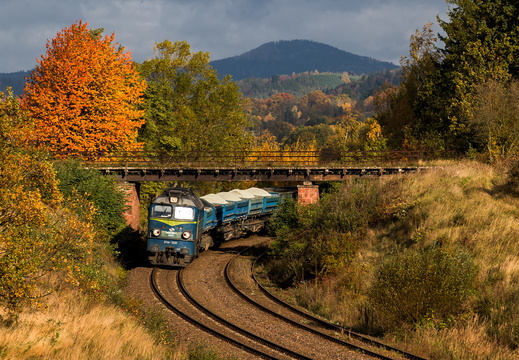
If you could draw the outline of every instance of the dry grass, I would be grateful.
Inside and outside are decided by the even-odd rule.
[[[55,295],[48,299],[48,310],[26,311],[21,314],[17,323],[8,327],[0,327],[0,358],[7,359],[53,359],[57,360],[84,359],[167,359],[182,358],[168,353],[168,349],[156,342],[134,318],[112,306],[90,303],[84,298],[75,293],[66,293],[59,296]]]
[[[485,360],[489,359],[504,360],[510,360],[519,358],[519,353],[515,351],[502,346],[496,341],[490,340],[487,334],[485,324],[476,316],[468,320],[465,324],[448,329],[440,330],[428,328],[423,328],[419,329],[404,343],[398,338],[387,338],[386,341],[392,341],[398,346],[407,347],[411,352],[420,353],[426,348],[428,359],[458,359]]]

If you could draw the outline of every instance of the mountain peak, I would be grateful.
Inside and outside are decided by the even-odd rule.
[[[320,72],[347,72],[357,74],[366,74],[384,70],[397,68],[397,66],[389,62],[379,61],[368,57],[356,55],[339,49],[332,46],[309,40],[282,40],[266,43],[241,55],[213,61],[210,65],[217,70],[220,75],[232,75],[234,81],[249,77],[268,78],[274,75],[289,75],[293,73],[299,73],[316,70]]]

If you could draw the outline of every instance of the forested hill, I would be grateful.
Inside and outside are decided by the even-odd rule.
[[[6,73],[0,73],[0,92],[5,92],[7,87],[11,87],[15,95],[21,95],[23,91],[25,84],[25,77],[29,75],[29,71],[18,71],[20,72]]]
[[[290,75],[294,73],[303,73],[308,71],[329,72],[337,73],[344,72],[355,74],[367,74],[380,71],[398,68],[394,63],[380,61],[364,56],[356,55],[322,43],[306,40],[284,40],[264,44],[241,55],[213,61],[209,64],[216,69],[221,76],[231,74],[234,81],[250,77],[263,78],[269,78],[274,75]]]

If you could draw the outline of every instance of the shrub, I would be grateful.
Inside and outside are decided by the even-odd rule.
[[[374,308],[375,314],[381,321],[381,325],[387,330],[400,327],[405,324],[414,325],[429,323],[440,327],[461,312],[464,304],[470,294],[474,291],[476,272],[476,268],[471,258],[465,251],[455,248],[436,248],[425,249],[420,252],[409,250],[391,257],[381,265],[376,274],[374,282],[369,293],[370,302]]]
[[[515,257],[511,257],[501,262],[499,265],[489,268],[484,276],[484,281],[482,285],[481,295],[478,300],[476,310],[478,316],[485,320],[487,335],[494,341],[513,350],[519,349],[519,303],[517,300],[519,296],[519,290],[517,286],[519,278],[517,270],[518,262]]]
[[[291,233],[293,229],[297,229],[300,225],[298,212],[300,211],[297,202],[291,198],[285,198],[272,220],[268,223],[268,230],[271,235],[275,237],[277,241],[275,244],[278,248],[282,248],[286,246],[285,240],[287,235]]]
[[[376,209],[381,204],[381,198],[373,191],[372,186],[378,186],[377,182],[365,181],[355,181],[351,185],[332,195],[324,196],[320,202],[312,206],[299,207],[294,200],[286,201],[277,213],[270,225],[271,231],[275,237],[271,254],[281,260],[271,266],[269,273],[270,278],[281,286],[291,286],[294,282],[309,280],[347,266],[356,253],[358,234],[362,233],[377,213]]]
[[[126,227],[126,222],[123,215],[127,205],[126,195],[117,186],[115,181],[93,169],[87,169],[81,166],[80,162],[76,161],[59,161],[54,164],[59,181],[59,188],[64,197],[69,199],[76,198],[86,200],[92,203],[95,207],[94,218],[94,223],[97,229],[111,237]]]

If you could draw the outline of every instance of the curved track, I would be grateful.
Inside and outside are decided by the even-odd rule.
[[[230,343],[254,355],[267,359],[281,359],[280,355],[274,355],[269,349],[273,350],[278,353],[287,355],[291,358],[305,360],[310,360],[310,358],[263,338],[255,335],[246,330],[227,321],[205,307],[198,302],[189,294],[182,281],[182,270],[166,270],[164,271],[176,272],[176,288],[182,295],[187,300],[194,306],[208,317],[215,321],[211,322],[203,319],[198,315],[183,309],[168,299],[172,295],[165,295],[160,289],[158,278],[159,268],[154,268],[150,277],[150,284],[157,298],[170,310],[174,312],[185,320],[193,324],[201,329]],[[252,340],[253,345],[244,339],[236,336],[236,333],[248,338]],[[178,304],[178,297],[175,299]]]
[[[366,354],[372,357],[382,359],[393,359],[395,358],[381,352],[388,353],[401,358],[416,360],[425,360],[425,359],[379,342],[367,336],[354,332],[351,330],[323,320],[299,309],[291,305],[280,299],[268,291],[257,279],[255,270],[258,260],[265,254],[263,253],[254,260],[251,269],[251,275],[255,284],[262,294],[275,303],[282,306],[288,312],[294,314],[307,320],[308,326],[304,321],[292,319],[289,315],[280,313],[279,309],[276,311],[249,296],[234,283],[230,274],[231,263],[237,258],[232,258],[227,264],[225,268],[225,274],[226,280],[231,288],[242,297],[255,306],[272,315],[277,317],[313,334],[317,334],[328,340],[342,345]],[[351,341],[346,341],[335,336],[330,335],[321,329],[331,330],[334,334],[343,334]]]

